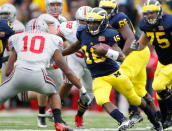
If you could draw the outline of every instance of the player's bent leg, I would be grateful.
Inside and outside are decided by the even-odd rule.
[[[63,84],[59,89],[59,94],[61,99],[63,100],[69,96],[70,92],[71,89],[73,85],[69,83],[63,83]]]
[[[121,130],[119,131],[125,130],[132,127],[133,125],[133,123],[124,116],[117,108],[117,107],[110,102],[109,98],[112,87],[109,83],[103,80],[104,79],[100,77],[93,79],[93,90],[96,101],[98,105],[102,106],[111,117],[119,122],[120,125],[118,129]]]
[[[47,127],[46,121],[45,117],[46,118],[45,110],[48,99],[48,96],[42,94],[38,94],[37,97],[39,108],[39,113],[37,119],[37,123],[38,127],[42,127],[43,128]]]
[[[61,115],[61,102],[60,97],[59,95],[55,93],[56,94],[53,94],[49,95],[50,103],[51,108],[53,113],[54,118],[54,122],[56,130],[57,131],[62,131],[60,130],[65,131],[72,131],[72,128],[71,128],[65,124],[66,123],[62,120]]]
[[[137,95],[130,80],[126,76],[121,74],[119,77],[118,75],[118,79],[121,79],[118,81],[116,81],[115,85],[116,83],[116,85],[115,89],[126,97],[129,102],[134,105],[141,107],[141,109],[145,112],[152,124],[154,124],[155,128],[158,129],[162,129],[162,124],[160,120],[160,122],[155,120],[156,119],[155,116],[155,112],[153,112],[151,108],[150,109],[149,105],[147,105],[145,100]],[[122,85],[120,84],[123,83]]]
[[[83,97],[81,94],[80,97],[78,101],[78,110],[76,115],[75,116],[75,122],[76,128],[83,129],[84,127],[83,120],[83,116],[86,111],[91,105],[91,102],[88,106],[88,104],[84,104],[86,103],[90,102],[88,100],[87,102],[84,100],[86,102],[84,103],[83,104]],[[94,97],[93,94],[94,93],[89,93],[88,91],[88,94],[91,99],[92,101]]]

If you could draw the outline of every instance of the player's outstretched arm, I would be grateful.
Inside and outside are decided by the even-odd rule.
[[[54,53],[54,56],[53,57],[55,61],[58,66],[64,73],[72,83],[74,85],[79,89],[81,89],[82,86],[80,82],[79,78],[77,78],[73,71],[70,69],[65,60],[63,56],[62,55],[61,51],[60,50],[56,50]]]
[[[64,56],[69,55],[76,52],[77,51],[81,48],[81,46],[80,41],[76,41],[76,42],[72,44],[68,47],[62,51],[62,55]]]
[[[6,69],[6,76],[10,75],[10,74],[12,71],[14,67],[14,64],[17,59],[17,54],[14,48],[13,47],[12,52],[8,60],[7,66]]]

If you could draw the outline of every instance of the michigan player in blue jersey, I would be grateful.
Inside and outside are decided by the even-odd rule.
[[[3,56],[4,50],[8,42],[8,38],[15,33],[14,32],[14,31],[12,27],[9,22],[4,20],[0,20],[0,84],[1,82],[1,71],[2,63],[4,59]]]
[[[89,70],[90,70],[93,80],[93,91],[97,104],[103,107],[110,116],[115,119],[120,123],[119,130],[125,130],[128,128],[132,127],[132,121],[128,120],[117,108],[114,104],[111,103],[109,98],[112,87],[125,96],[131,104],[142,107],[141,108],[145,111],[148,116],[149,120],[153,123],[157,130],[158,131],[162,131],[157,129],[162,129],[162,125],[160,121],[155,120],[156,113],[153,112],[148,104],[146,104],[146,101],[137,95],[130,80],[129,81],[128,77],[122,74],[116,61],[117,60],[123,60],[124,56],[117,44],[117,42],[120,38],[116,30],[109,28],[107,28],[108,24],[108,18],[107,13],[104,9],[100,8],[93,8],[90,13],[87,13],[87,25],[78,27],[77,35],[78,41],[63,50],[62,55],[68,55],[75,52],[81,48],[85,54],[85,61]],[[107,46],[101,45],[100,43],[106,44]],[[100,44],[99,46],[96,44]]]
[[[139,96],[144,98],[151,106],[152,109],[156,112],[158,111],[151,97],[147,92],[145,87],[146,85],[146,67],[150,57],[150,52],[147,46],[143,51],[137,52],[133,52],[129,54],[130,50],[130,46],[132,42],[137,42],[134,40],[139,38],[138,37],[136,34],[136,32],[130,20],[127,15],[126,15],[122,12],[118,12],[118,4],[116,0],[101,0],[99,4],[99,7],[103,8],[108,12],[109,16],[109,23],[113,28],[117,29],[120,34],[121,38],[121,41],[119,42],[119,46],[122,50],[126,57],[120,68],[123,72],[132,82],[134,86],[134,88],[136,92]],[[139,111],[138,112],[138,107],[131,105],[130,106],[129,111],[130,115],[130,119],[136,123],[142,121],[143,119]],[[138,62],[133,62],[133,58],[136,61]]]
[[[157,92],[160,109],[162,113],[163,118],[162,116],[163,127],[166,128],[172,125],[172,97],[171,93],[172,75],[172,25],[171,20],[172,22],[172,15],[170,14],[163,15],[162,13],[162,9],[160,3],[156,0],[149,0],[144,4],[143,9],[143,15],[145,17],[141,20],[140,24],[140,28],[143,32],[138,42],[139,42],[139,50],[144,49],[149,41],[153,47],[154,47],[158,56],[158,60],[159,60],[154,79],[153,84],[153,89]]]

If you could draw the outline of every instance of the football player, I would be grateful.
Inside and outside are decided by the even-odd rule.
[[[79,27],[77,31],[77,39],[79,40],[62,51],[62,55],[68,55],[78,51],[81,47],[85,55],[84,57],[87,67],[91,73],[93,80],[92,84],[93,88],[93,91],[97,104],[103,107],[108,114],[119,122],[119,130],[125,130],[132,127],[133,122],[129,120],[119,111],[115,105],[111,103],[109,98],[112,87],[125,96],[130,103],[137,106],[141,107],[145,112],[150,120],[155,126],[157,131],[162,131],[162,125],[161,121],[155,119],[156,113],[152,111],[150,107],[143,98],[139,97],[136,93],[131,82],[128,77],[122,74],[116,61],[121,61],[124,59],[124,55],[118,46],[117,43],[120,38],[116,30],[107,28],[108,24],[108,17],[107,13],[104,9],[100,8],[94,8],[86,15],[87,19],[87,24]],[[112,48],[107,48],[104,46],[95,46],[101,43],[106,44]]]
[[[0,105],[5,102],[9,98],[15,96],[18,92],[27,91],[29,90],[38,92],[45,95],[49,96],[51,106],[54,118],[54,122],[56,131],[64,130],[62,131],[71,131],[70,127],[66,126],[64,122],[61,117],[61,103],[60,98],[56,90],[56,86],[54,82],[47,74],[46,69],[47,65],[51,59],[55,59],[54,60],[58,66],[75,86],[79,89],[81,89],[81,93],[85,93],[79,80],[68,66],[64,58],[61,53],[63,40],[58,36],[46,33],[48,32],[48,28],[47,24],[39,19],[33,19],[27,23],[26,28],[26,32],[14,35],[9,39],[10,42],[9,47],[11,51],[12,49],[12,54],[10,55],[6,70],[6,74],[8,77],[0,86],[1,90],[0,97]]]
[[[126,57],[124,61],[121,65],[120,68],[123,72],[123,74],[127,76],[130,79],[134,86],[134,88],[137,94],[138,95],[146,100],[148,104],[150,104],[153,110],[156,112],[158,111],[155,105],[151,96],[147,93],[146,88],[146,67],[150,57],[150,52],[148,47],[141,51],[140,52],[136,51],[129,54],[130,50],[130,46],[132,42],[137,42],[134,40],[138,38],[138,36],[134,33],[136,33],[134,28],[129,18],[123,12],[119,12],[118,9],[118,4],[116,0],[101,0],[99,4],[99,6],[107,11],[109,15],[109,24],[120,33],[121,39],[120,43],[119,41],[119,46],[122,50]],[[131,105],[130,106],[129,111],[130,115],[130,119],[136,123],[142,121],[143,119],[138,109],[138,107]],[[137,62],[133,62],[134,59]]]
[[[9,4],[5,4],[1,6],[0,11],[0,19],[3,20],[8,20],[11,24],[15,32],[15,34],[24,32],[25,31],[25,27],[24,26],[20,21],[16,19],[16,7],[11,4],[7,3]],[[5,72],[6,66],[7,63],[3,63],[2,68],[2,73],[1,78],[2,76],[2,80],[3,82],[6,78]],[[10,55],[10,50],[9,52],[8,45],[5,49],[3,57],[6,58],[6,61]]]
[[[1,82],[1,75],[2,69],[1,71],[3,61],[6,61],[4,59],[6,58],[3,58],[3,54],[6,46],[8,42],[8,38],[12,35],[14,34],[14,30],[9,21],[4,20],[0,20],[0,84]]]
[[[162,9],[160,3],[156,0],[149,0],[144,4],[143,9],[143,15],[145,17],[141,20],[140,24],[140,28],[143,32],[138,42],[139,42],[139,50],[140,50],[144,49],[149,42],[155,49],[158,56],[158,65],[155,74],[153,84],[153,89],[157,92],[159,104],[162,115],[162,120],[164,129],[172,125],[172,100],[171,89],[172,79],[171,75],[172,71],[171,69],[172,65],[172,36],[171,38],[172,32],[172,25],[171,23],[172,19],[172,15],[170,14],[163,15],[162,13]]]
[[[39,16],[38,18],[47,23],[48,27],[48,32],[52,34],[56,34],[57,32],[58,27],[62,22],[66,21],[66,18],[62,16],[61,15],[63,11],[63,0],[45,0],[45,5],[47,13],[45,13]],[[37,120],[38,127],[43,127],[41,128],[47,127],[46,121],[45,116],[46,118],[45,110],[48,99],[48,97],[42,94],[39,94],[35,92],[30,92],[30,91],[28,92],[23,92],[19,94],[18,95],[19,99],[23,101],[23,100],[25,101],[37,99],[38,101],[39,108],[39,112]],[[49,76],[53,79],[56,84],[56,88],[58,91],[58,88],[62,85],[63,81],[63,76],[62,72],[57,66],[54,62],[54,61],[51,60],[50,64],[47,67],[47,72]]]

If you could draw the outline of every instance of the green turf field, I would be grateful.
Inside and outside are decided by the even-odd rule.
[[[32,131],[33,130],[54,130],[54,124],[47,119],[47,128],[38,128],[37,125],[37,112],[26,112],[21,110],[16,112],[14,111],[12,112],[0,111],[0,131],[5,130],[7,131],[12,130],[23,130],[27,131],[28,130]],[[86,129],[80,131],[116,131],[118,126],[116,122],[109,116],[105,113],[89,112],[88,111],[85,115],[84,120],[84,125]],[[63,112],[63,118],[70,126],[74,128],[74,119],[75,111],[67,111]],[[133,128],[129,130],[137,131],[141,130],[144,131],[148,131],[148,129],[146,129],[146,127],[151,125],[146,118],[147,117],[144,117],[144,121],[135,125],[134,128]],[[168,131],[172,130],[172,128],[169,128]],[[73,131],[77,131],[79,130],[75,130]]]

